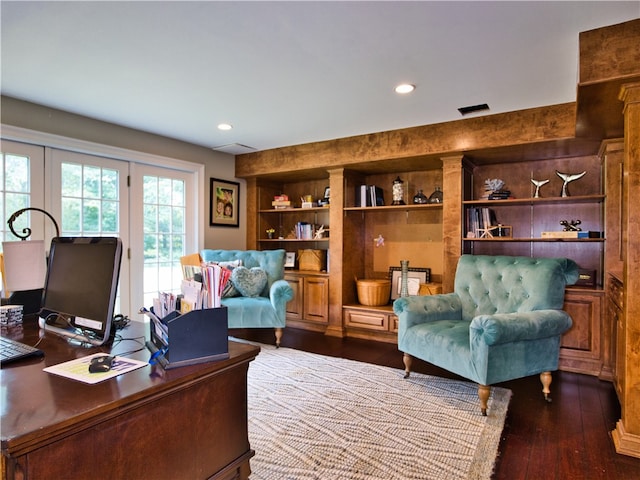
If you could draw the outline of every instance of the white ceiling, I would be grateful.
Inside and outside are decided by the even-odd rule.
[[[488,103],[489,114],[575,101],[578,78],[578,33],[640,17],[640,2],[225,2],[15,2],[1,0],[1,94],[209,147],[235,146],[221,149],[235,153],[247,152],[236,143],[258,150],[460,119],[459,107]],[[418,87],[411,95],[400,97],[392,91],[398,82],[412,82]],[[230,122],[235,128],[227,133],[216,130],[217,123]]]

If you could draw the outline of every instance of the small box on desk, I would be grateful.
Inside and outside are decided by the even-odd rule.
[[[150,340],[146,345],[160,364],[167,369],[229,358],[228,345],[228,330],[227,307],[211,308],[212,309],[193,310],[184,314],[173,312],[162,319],[160,326],[154,321],[150,321]]]

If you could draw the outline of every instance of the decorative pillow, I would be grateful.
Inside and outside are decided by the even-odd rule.
[[[256,267],[249,269],[243,266],[240,266],[233,269],[231,276],[231,281],[243,297],[258,297],[267,284],[267,274],[263,269]]]
[[[233,283],[229,277],[229,281],[226,283],[222,293],[222,298],[228,298],[238,296],[241,294],[235,287]],[[233,271],[237,267],[242,265],[242,259],[232,261],[216,262],[219,266],[228,270]]]

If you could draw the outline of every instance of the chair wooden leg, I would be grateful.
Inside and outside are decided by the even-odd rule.
[[[488,401],[490,394],[490,386],[484,385],[478,385],[478,395],[480,402],[481,412],[483,416],[487,416],[487,409]]]
[[[552,380],[552,376],[551,372],[547,371],[548,372],[542,372],[540,375],[540,379],[543,386],[543,390],[544,397],[547,402],[551,403],[552,400],[550,396],[550,387]]]
[[[281,340],[283,333],[283,329],[281,328],[275,328],[276,347],[277,348],[279,348],[281,341]]]
[[[404,378],[409,378],[412,361],[412,358],[410,354],[404,353],[403,358],[403,362],[405,366],[405,373]]]

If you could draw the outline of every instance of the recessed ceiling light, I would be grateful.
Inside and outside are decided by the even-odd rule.
[[[217,128],[220,130],[227,131],[232,129],[234,127],[230,124],[226,123],[222,123],[217,126]]]
[[[406,94],[412,92],[416,87],[414,86],[416,85],[404,83],[406,84],[401,84],[395,87],[395,92],[401,94]]]

